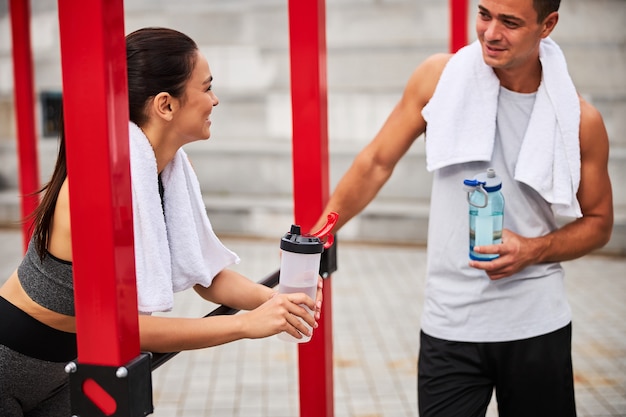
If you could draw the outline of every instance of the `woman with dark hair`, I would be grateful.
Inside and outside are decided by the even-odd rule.
[[[245,338],[267,337],[284,331],[298,338],[311,333],[302,321],[316,328],[321,306],[321,290],[316,301],[303,294],[278,294],[270,288],[257,284],[227,267],[240,260],[236,254],[224,247],[214,234],[201,199],[199,185],[182,146],[193,141],[209,139],[212,113],[219,100],[212,90],[212,75],[207,61],[193,40],[180,32],[163,28],[144,28],[126,36],[130,118],[129,133],[140,338],[141,351],[166,352],[205,348]],[[64,136],[62,132],[57,162],[51,179],[42,189],[43,197],[34,214],[33,236],[23,262],[0,289],[0,417],[27,416],[31,417],[70,416],[68,378],[64,371],[65,364],[76,357],[76,351],[68,181],[66,166]],[[203,299],[248,311],[242,314],[193,319],[152,316],[153,312],[171,310],[173,301],[173,292],[193,288]],[[313,318],[303,306],[316,312]]]

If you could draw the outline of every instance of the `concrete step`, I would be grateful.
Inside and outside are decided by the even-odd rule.
[[[218,235],[269,238],[282,236],[294,220],[292,196],[259,196],[229,195],[205,193],[204,200],[214,229]],[[359,215],[346,224],[339,234],[340,239],[348,241],[426,245],[427,241],[429,205],[428,200],[410,199],[389,199],[379,198],[374,201]],[[0,192],[0,226],[15,227],[19,225],[20,214],[18,190],[5,190]],[[626,255],[626,207],[616,207],[614,231],[611,241],[598,252],[609,254]]]
[[[217,140],[192,144],[186,147],[199,178],[208,212],[216,232],[226,235],[249,236],[280,236],[293,221],[291,146],[286,142],[258,141],[249,142]],[[399,163],[391,178],[373,202],[358,216],[346,225],[341,232],[341,239],[360,241],[426,244],[431,176],[425,169],[423,141],[419,140]],[[612,241],[602,250],[606,252],[626,254],[626,192],[618,185],[620,180],[626,177],[626,149],[615,147],[611,152],[610,174],[614,180],[615,227]],[[342,141],[331,144],[330,189],[334,189],[337,182],[349,167],[361,144]],[[19,198],[15,185],[0,192],[0,225],[17,225],[20,219]],[[55,142],[46,141],[40,148],[43,169],[42,182],[47,180],[56,152]],[[15,164],[6,150],[0,153],[3,157],[1,172],[5,169],[15,170]]]

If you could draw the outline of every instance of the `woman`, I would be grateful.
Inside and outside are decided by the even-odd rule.
[[[126,37],[127,51],[130,119],[130,144],[136,262],[138,287],[140,344],[142,351],[165,352],[205,348],[245,338],[267,337],[284,331],[298,338],[310,332],[301,320],[316,328],[321,306],[321,290],[316,301],[303,294],[278,294],[271,289],[253,282],[226,267],[238,260],[237,256],[224,247],[214,235],[203,206],[198,206],[199,186],[181,147],[187,143],[210,138],[210,114],[219,101],[212,90],[212,77],[208,63],[192,39],[177,31],[161,28],[145,28],[132,33]],[[64,371],[65,364],[76,357],[76,352],[68,182],[66,171],[64,138],[62,134],[56,167],[39,206],[35,211],[33,236],[23,262],[0,289],[0,417],[70,416],[68,378]],[[170,310],[173,292],[191,287],[204,299],[250,312],[236,315],[192,319],[151,316],[152,312]],[[180,190],[187,186],[193,190],[189,196]],[[315,318],[308,314],[303,305],[315,311]],[[187,206],[191,217],[180,209]],[[187,227],[192,228],[194,233],[188,234]]]

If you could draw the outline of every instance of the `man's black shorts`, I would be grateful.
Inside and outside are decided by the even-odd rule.
[[[465,417],[484,416],[495,388],[500,417],[576,417],[571,354],[571,322],[566,327],[545,335],[516,341],[483,343],[453,342],[434,338],[421,332],[418,368],[419,417]]]

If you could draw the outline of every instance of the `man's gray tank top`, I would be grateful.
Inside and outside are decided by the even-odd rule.
[[[565,295],[562,266],[558,263],[533,264],[513,276],[495,281],[490,280],[484,271],[469,267],[469,223],[468,206],[462,180],[473,178],[478,173],[493,167],[503,183],[502,190],[505,200],[504,227],[522,236],[537,237],[550,233],[558,227],[549,204],[531,188],[514,180],[515,167],[520,148],[535,100],[535,94],[521,94],[501,88],[499,93],[494,151],[490,162],[470,162],[442,168],[434,172],[428,236],[428,260],[422,329],[426,334],[446,340],[476,342],[491,342],[517,340],[545,334],[567,325],[571,320],[571,311]]]

